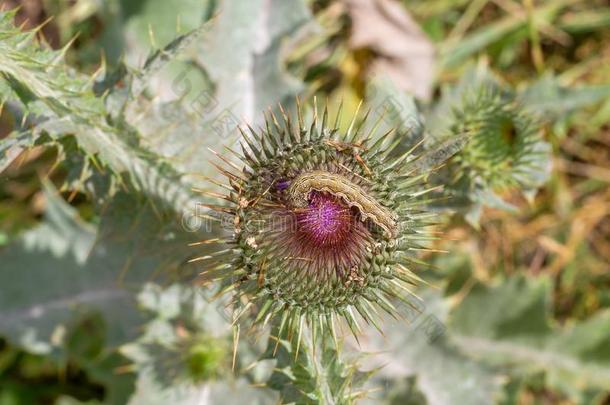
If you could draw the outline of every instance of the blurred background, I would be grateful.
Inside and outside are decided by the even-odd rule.
[[[336,104],[342,99],[349,118],[362,98],[370,101],[384,96],[370,87],[381,76],[392,81],[393,118],[400,122],[404,109],[420,108],[422,124],[431,129],[436,125],[435,114],[453,88],[483,74],[527,96],[527,106],[544,116],[544,138],[552,147],[552,172],[548,181],[532,195],[508,190],[501,196],[518,210],[483,208],[477,224],[456,215],[444,219],[442,240],[435,248],[450,253],[426,255],[435,266],[420,275],[437,287],[431,292],[424,292],[425,312],[433,312],[453,342],[438,351],[413,330],[390,329],[386,342],[370,342],[371,351],[404,346],[409,347],[385,360],[394,362],[377,376],[383,394],[371,393],[372,403],[403,403],[610,404],[610,2],[603,0],[315,0],[280,3],[207,0],[1,0],[1,9],[19,8],[14,22],[24,30],[38,28],[37,37],[54,49],[64,49],[68,65],[90,77],[102,68],[106,78],[121,70],[136,71],[152,52],[207,21],[212,32],[200,46],[209,51],[174,60],[147,83],[146,95],[156,103],[182,102],[194,116],[202,102],[200,89],[214,88],[213,101],[205,100],[205,109],[217,109],[225,116],[223,126],[255,121],[270,104],[298,94],[305,99],[317,94]],[[137,386],[132,356],[106,351],[98,315],[76,316],[68,324],[62,355],[14,338],[15,313],[0,308],[0,404],[151,403],[131,396]],[[16,262],[14,244],[25,233],[40,224],[53,203],[47,191],[53,184],[64,201],[92,228],[104,223],[86,192],[66,191],[65,185],[76,181],[71,146],[67,142],[62,149],[37,145],[8,163],[0,172],[0,268],[15,270],[0,277],[0,296],[22,291],[29,306],[47,285],[35,278],[20,280],[19,271],[30,262]],[[155,120],[143,115],[141,130],[156,151],[187,150],[176,136],[162,136]],[[184,156],[177,165],[194,172],[202,172],[210,155]],[[17,118],[6,108],[0,116],[0,140],[12,132]],[[38,252],[24,250],[33,261]],[[184,403],[205,403],[192,398]],[[166,120],[184,119],[170,114]],[[458,388],[467,393],[451,393]]]

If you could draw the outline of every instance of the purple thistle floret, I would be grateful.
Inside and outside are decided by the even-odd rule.
[[[283,191],[287,189],[290,185],[290,181],[288,180],[281,180],[277,183],[276,187],[278,191]]]
[[[349,208],[341,201],[329,195],[316,192],[310,193],[310,200],[308,209],[303,213],[299,215],[298,221],[302,228],[302,231],[310,237],[312,242],[319,244],[323,246],[331,245],[335,246],[339,243],[348,235],[351,223],[351,216]]]

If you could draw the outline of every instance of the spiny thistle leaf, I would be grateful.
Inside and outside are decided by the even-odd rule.
[[[268,350],[264,358],[275,359],[275,365],[274,370],[266,385],[270,388],[279,391],[282,403],[303,404],[352,404],[367,393],[356,386],[368,378],[369,374],[359,371],[357,363],[344,362],[340,357],[332,338],[326,336],[314,345],[312,341],[306,338],[300,345],[293,341],[270,339]]]
[[[22,132],[18,131],[14,131],[0,142],[0,173],[13,162],[22,152],[31,148],[34,146],[37,139],[33,131],[26,131]]]
[[[294,41],[299,33],[307,27],[315,29],[316,23],[305,1],[301,0],[271,0],[267,1],[231,0],[220,3],[221,10],[209,35],[200,45],[194,60],[195,64],[203,68],[215,84],[214,99],[220,109],[226,109],[235,116],[253,123],[259,112],[267,107],[291,98],[305,87],[301,81],[287,72],[281,57],[290,45],[289,39]]]
[[[39,123],[34,133],[46,133],[55,141],[73,134],[80,147],[87,156],[106,167],[120,182],[123,174],[127,174],[127,179],[133,187],[172,206],[179,212],[190,209],[195,206],[194,196],[187,185],[181,183],[181,175],[151,152],[138,146],[138,134],[125,123],[109,123],[103,100],[94,94],[91,80],[71,70],[63,60],[64,52],[50,50],[36,43],[34,32],[23,33],[12,24],[14,12],[2,12],[0,16],[0,52],[3,56],[0,62],[0,77],[12,88],[13,94],[0,94],[3,98],[17,96],[24,108],[24,115],[34,114]]]
[[[528,377],[533,372],[546,371],[549,385],[562,392],[572,395],[576,402],[581,402],[584,388],[607,390],[610,386],[610,355],[607,348],[610,341],[610,314],[609,310],[601,311],[587,320],[560,327],[553,323],[550,303],[553,286],[549,278],[530,278],[515,276],[491,286],[476,284],[469,295],[452,311],[450,327],[453,341],[465,352],[471,353],[488,363],[508,369]]]
[[[54,329],[71,319],[75,311],[85,308],[98,310],[105,315],[107,329],[106,344],[111,347],[119,346],[135,336],[138,331],[136,325],[141,319],[135,306],[134,292],[157,271],[163,279],[193,278],[193,274],[181,274],[179,270],[192,252],[187,246],[188,240],[175,221],[174,216],[165,216],[146,199],[132,194],[118,193],[102,213],[99,228],[96,229],[79,218],[77,214],[50,186],[46,186],[47,208],[44,223],[26,232],[1,252],[0,284],[12,286],[9,292],[0,295],[0,328],[12,341],[37,352],[61,352],[61,341],[53,340]]]
[[[228,376],[231,365],[230,338],[230,326],[220,315],[218,306],[209,303],[210,298],[201,290],[175,284],[163,289],[156,285],[148,283],[139,294],[138,301],[142,309],[152,316],[146,325],[142,336],[136,341],[123,346],[120,351],[137,363],[139,372],[147,371],[162,387],[169,387],[176,384],[196,384]]]
[[[366,94],[367,104],[373,109],[374,113],[379,114],[381,118],[380,127],[380,131],[383,132],[394,129],[400,134],[400,147],[403,151],[409,149],[415,145],[423,139],[424,131],[424,125],[423,118],[419,113],[415,100],[413,96],[400,90],[388,77],[380,77],[371,81],[367,87]]]
[[[477,350],[474,347],[467,351],[462,352],[456,348],[449,333],[444,325],[447,321],[448,302],[444,300],[438,290],[428,289],[421,292],[422,304],[421,312],[410,311],[410,324],[406,325],[386,317],[385,322],[384,336],[380,336],[371,326],[364,331],[362,347],[356,349],[359,353],[363,351],[373,354],[363,358],[361,362],[366,369],[379,368],[366,385],[371,391],[370,395],[372,403],[382,403],[391,387],[400,385],[409,378],[416,378],[421,396],[426,398],[419,401],[406,403],[426,403],[439,405],[470,404],[480,405],[497,403],[501,393],[502,377],[500,373],[487,366],[472,360],[469,355]],[[480,310],[484,312],[487,308],[481,305]]]
[[[606,84],[570,87],[562,85],[560,79],[549,73],[547,73],[534,82],[522,91],[519,95],[519,99],[521,103],[545,118],[554,120],[563,118],[567,114],[576,110],[587,107],[608,99],[610,96],[610,84]]]
[[[114,272],[102,253],[92,253],[96,236],[95,229],[78,217],[77,213],[61,199],[50,185],[46,185],[47,209],[44,223],[25,233],[0,254],[1,265],[0,282],[4,285],[11,285],[11,289],[0,295],[0,328],[8,338],[35,353],[62,352],[61,342],[52,339],[54,329],[70,320],[72,314],[81,307],[99,310],[108,315],[106,343],[110,345],[120,344],[129,333],[123,326],[139,319],[130,304],[131,298],[128,292],[115,286]],[[33,288],[33,286],[44,286],[44,288]]]
[[[167,287],[162,287],[148,282],[138,296],[138,302],[141,308],[149,317],[142,335],[136,340],[121,347],[121,352],[133,361],[138,374],[138,388],[131,400],[133,404],[164,404],[172,401],[195,403],[201,402],[202,395],[209,396],[209,404],[239,404],[243,403],[264,404],[274,403],[277,396],[272,390],[252,387],[246,377],[233,376],[231,369],[231,330],[230,325],[222,314],[223,310],[220,301],[210,302],[212,292],[202,290],[196,287],[173,284]]]

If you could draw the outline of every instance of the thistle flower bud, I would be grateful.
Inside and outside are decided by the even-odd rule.
[[[338,129],[340,111],[331,126],[326,107],[320,120],[315,107],[312,120],[306,124],[299,106],[296,121],[282,109],[282,124],[273,113],[266,117],[266,127],[257,131],[251,128],[243,136],[242,153],[235,153],[245,166],[239,167],[221,157],[233,169],[221,168],[228,181],[230,192],[223,198],[231,204],[213,208],[233,216],[233,237],[226,241],[230,248],[208,256],[217,261],[206,269],[208,277],[225,279],[225,291],[236,291],[236,322],[249,308],[254,308],[256,321],[263,323],[277,319],[280,332],[302,327],[305,320],[314,331],[330,330],[333,335],[336,317],[344,318],[354,334],[358,332],[357,313],[366,321],[375,323],[375,314],[379,307],[392,314],[396,311],[390,299],[396,297],[409,301],[412,296],[407,287],[418,279],[410,271],[414,265],[410,250],[419,249],[418,240],[425,239],[428,214],[421,211],[424,175],[414,168],[412,150],[397,157],[388,157],[399,141],[393,131],[382,135],[368,129],[367,120],[356,113],[348,130],[343,132]]]
[[[517,187],[528,189],[539,187],[544,180],[540,180],[548,170],[548,145],[540,138],[540,126],[535,118],[524,111],[523,107],[510,98],[502,95],[497,89],[483,89],[475,92],[473,96],[466,98],[461,106],[454,110],[453,124],[450,129],[450,135],[467,133],[471,135],[470,140],[461,152],[454,157],[450,165],[453,176],[453,184],[464,182],[493,190]]]
[[[163,386],[169,386],[179,384],[197,384],[226,376],[226,370],[231,366],[231,355],[227,339],[214,337],[210,335],[200,334],[195,334],[178,339],[170,344],[157,342],[147,344],[142,347],[150,361],[149,365],[153,371],[153,375],[156,381]]]

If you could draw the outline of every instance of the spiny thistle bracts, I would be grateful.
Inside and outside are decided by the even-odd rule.
[[[163,386],[173,386],[179,384],[198,384],[226,377],[232,361],[229,340],[205,334],[199,334],[193,335],[187,334],[172,342],[152,342],[142,345],[143,354],[149,359],[148,364],[154,372],[153,375],[156,381]]]
[[[408,288],[419,279],[410,271],[418,262],[411,251],[422,249],[421,241],[431,239],[426,230],[435,215],[422,210],[426,175],[416,166],[412,150],[390,157],[401,139],[393,131],[380,135],[376,130],[380,121],[369,127],[366,116],[355,115],[348,130],[343,132],[338,129],[341,107],[331,125],[326,107],[320,119],[315,105],[311,122],[306,124],[300,105],[295,120],[281,108],[283,119],[281,124],[274,113],[267,115],[265,128],[243,132],[242,153],[232,152],[243,162],[243,168],[218,155],[229,167],[219,167],[228,180],[228,194],[222,197],[228,204],[208,207],[232,216],[232,237],[225,241],[230,247],[203,258],[211,261],[202,275],[209,279],[225,279],[224,291],[235,291],[236,307],[235,323],[251,308],[255,314],[255,323],[274,322],[281,333],[301,332],[304,323],[308,324],[313,334],[328,331],[335,337],[335,322],[342,317],[353,333],[358,334],[357,312],[366,322],[375,323],[378,307],[397,316],[391,299],[397,297],[409,303],[414,299]]]
[[[450,129],[450,136],[465,133],[470,134],[470,140],[460,153],[454,157],[448,167],[452,174],[452,183],[466,182],[480,187],[498,190],[514,187],[529,189],[539,187],[539,177],[547,171],[548,161],[545,157],[549,152],[547,146],[542,140],[540,134],[540,126],[534,116],[530,115],[511,97],[503,94],[496,88],[474,90],[473,95],[465,98],[459,108],[454,109],[453,124]]]

